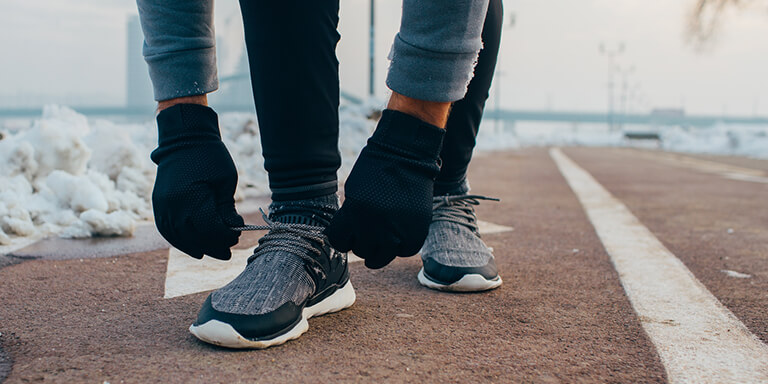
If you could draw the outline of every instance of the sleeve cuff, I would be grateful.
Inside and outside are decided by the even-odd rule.
[[[154,89],[154,97],[156,101],[168,100],[174,98],[206,94],[218,90],[218,80],[216,70],[216,58],[215,47],[158,54],[145,57]]]
[[[439,102],[452,102],[460,100],[465,96],[469,82],[472,78],[478,52],[464,53],[455,53],[437,52],[423,49],[405,42],[398,33],[395,39],[391,54],[391,61],[386,83],[389,88],[398,93],[419,100]]]

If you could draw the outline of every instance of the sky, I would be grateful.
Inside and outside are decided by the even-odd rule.
[[[611,49],[623,44],[626,50],[616,58],[616,64],[625,75],[616,77],[615,108],[620,108],[619,95],[625,77],[629,96],[625,107],[628,111],[645,112],[653,108],[684,108],[689,114],[728,115],[768,115],[768,44],[761,42],[761,36],[768,36],[768,6],[727,11],[714,39],[702,50],[687,42],[685,31],[688,15],[697,0],[516,0],[505,3],[505,21],[499,67],[488,108],[541,109],[580,111],[605,111],[608,106],[608,58],[599,52],[600,43]],[[3,0],[0,4],[0,84],[0,106],[14,106],[37,100],[69,104],[121,104],[125,99],[125,26],[128,16],[137,14],[134,0]],[[368,1],[341,1],[340,43],[338,53],[341,65],[342,90],[364,96],[368,86]],[[231,71],[242,47],[242,32],[236,1],[219,0],[216,4],[216,28],[224,46],[220,48],[221,76]],[[377,4],[376,75],[377,96],[385,97],[386,56],[399,24],[400,2],[379,0]]]

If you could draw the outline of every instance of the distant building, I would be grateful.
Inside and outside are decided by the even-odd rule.
[[[250,79],[248,59],[244,47],[234,73],[228,74],[223,74],[219,71],[219,90],[210,94],[209,99],[212,106],[227,109],[233,109],[245,111],[255,111]]]
[[[667,118],[677,118],[681,119],[685,117],[685,110],[680,108],[655,108],[651,111],[650,115],[654,117]]]
[[[131,107],[152,107],[154,104],[153,93],[147,67],[142,54],[142,50],[144,39],[143,33],[140,24],[138,15],[133,15],[128,18],[126,28],[127,43],[126,60],[126,106]]]

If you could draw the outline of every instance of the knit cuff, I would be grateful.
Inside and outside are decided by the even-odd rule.
[[[216,60],[215,47],[206,48],[157,54],[145,57],[154,89],[154,97],[156,101],[168,100],[174,98],[207,94],[218,89],[218,80],[216,70]]]
[[[440,52],[423,49],[404,41],[398,33],[395,39],[390,56],[391,61],[386,83],[390,89],[405,96],[420,100],[438,102],[453,102],[461,99],[466,95],[468,85],[472,77],[479,50],[474,52],[466,53],[458,53]]]

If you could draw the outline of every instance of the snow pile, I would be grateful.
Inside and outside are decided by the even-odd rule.
[[[124,129],[106,121],[100,121],[91,125],[85,117],[67,108],[51,106],[45,108],[41,119],[14,134],[7,134],[0,142],[0,187],[0,245],[10,244],[12,237],[44,236],[55,234],[67,237],[86,237],[94,235],[132,235],[136,221],[149,218],[151,211],[148,201],[151,190],[151,181],[154,170],[150,163],[140,156],[140,152]]]
[[[589,146],[612,147],[635,146],[660,148],[668,151],[768,158],[768,126],[719,124],[709,127],[657,126],[627,125],[621,129],[609,130],[607,124],[582,124],[531,122],[497,122],[493,120],[486,120],[480,129],[477,140],[477,150],[492,150],[538,146]],[[625,137],[625,133],[657,134],[661,141],[643,140],[631,140]]]
[[[143,124],[117,124],[104,120],[91,120],[66,107],[50,106],[44,109],[42,118],[24,126],[17,121],[5,125],[0,141],[0,229],[0,245],[10,245],[14,240],[36,238],[54,235],[74,238],[94,236],[131,236],[138,221],[152,219],[151,194],[156,169],[149,157],[157,142],[155,122]],[[267,176],[264,170],[258,125],[254,114],[226,113],[219,116],[222,136],[238,168],[239,177],[236,199],[269,194]],[[371,103],[361,106],[341,106],[340,146],[343,162],[339,177],[343,180],[349,172],[356,157],[375,127],[375,122],[367,117],[381,105]]]
[[[624,144],[622,132],[608,130],[606,126],[601,124],[577,124],[534,122],[499,122],[492,120],[485,120],[480,128],[477,139],[477,150],[494,150],[525,147],[548,146],[617,146]]]
[[[158,141],[154,122],[139,124],[118,124],[105,120],[90,120],[68,108],[50,106],[45,108],[42,117],[34,122],[6,121],[0,133],[0,222],[0,246],[10,244],[19,239],[30,239],[53,235],[68,237],[109,236],[130,236],[139,221],[152,219],[151,194],[156,167],[148,157]],[[638,144],[626,139],[622,130],[610,131],[605,124],[508,123],[485,120],[477,140],[477,150],[494,150],[532,146],[569,145],[592,146],[624,146]],[[743,155],[768,158],[768,127],[722,125],[709,128],[649,127],[625,127],[626,131],[657,132],[661,137],[660,148],[675,151]],[[224,113],[219,116],[222,136],[238,168],[239,179],[236,200],[269,194],[267,174],[264,170],[258,124],[254,114],[240,113]],[[383,108],[383,102],[374,100],[362,105],[342,105],[340,109],[340,151],[343,159],[338,179],[345,180],[358,154],[375,128],[376,113]]]
[[[762,126],[738,125],[716,125],[712,127],[700,128],[666,127],[660,130],[662,140],[661,145],[662,149],[681,152],[727,155],[738,155],[762,158],[768,158],[768,127]]]
[[[236,200],[240,200],[248,197],[269,195],[268,177],[264,168],[264,162],[260,140],[258,123],[254,114],[240,113],[223,113],[219,117],[223,140],[233,158],[238,170],[239,178]],[[349,173],[360,151],[374,130],[376,122],[368,117],[380,107],[377,103],[370,103],[363,105],[341,105],[340,110],[339,147],[342,157],[342,165],[339,171],[339,179],[344,180]]]

